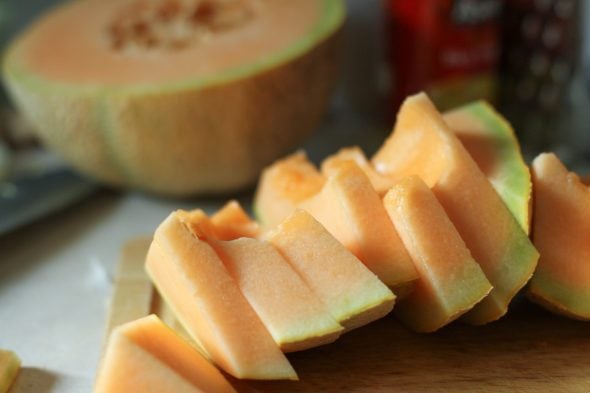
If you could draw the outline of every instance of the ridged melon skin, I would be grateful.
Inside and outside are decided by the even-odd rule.
[[[242,69],[223,73],[211,79],[187,81],[164,86],[96,87],[67,85],[42,78],[19,65],[19,40],[12,45],[3,62],[4,81],[15,104],[31,123],[42,142],[55,151],[81,172],[111,185],[137,188],[155,193],[174,196],[224,193],[241,189],[253,184],[262,168],[299,143],[317,127],[326,109],[337,76],[340,30],[344,17],[344,6],[340,0],[326,1],[330,14],[321,26],[286,49],[284,54],[279,54],[258,65],[248,65]]]

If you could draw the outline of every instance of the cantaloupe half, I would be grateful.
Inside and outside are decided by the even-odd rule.
[[[325,110],[337,74],[339,33],[345,14],[343,0],[254,1],[142,0],[82,0],[65,3],[46,14],[15,40],[8,50],[2,66],[3,76],[13,101],[35,128],[40,138],[79,170],[111,184],[132,186],[164,194],[217,193],[242,188],[254,182],[262,168],[291,149],[317,126]]]
[[[469,310],[489,293],[492,287],[481,268],[473,258],[462,239],[433,193],[418,176],[410,176],[397,183],[384,197],[384,204],[420,275],[414,290],[396,304],[395,313],[406,325],[419,332],[432,332],[451,322]]]
[[[257,222],[250,218],[250,217],[237,201],[231,200],[225,204],[222,208],[215,212],[211,217],[211,223],[215,229],[217,239],[222,240],[231,240],[243,237],[252,237],[254,238],[260,235],[261,231],[260,227]]]
[[[431,188],[464,241],[474,258],[479,264],[494,288],[487,297],[464,316],[469,323],[482,324],[496,320],[506,313],[511,300],[531,277],[538,259],[538,253],[523,230],[490,183],[429,99],[424,93],[407,98],[401,108],[392,134],[371,160],[378,171],[395,179],[401,179],[410,175],[418,175]]]
[[[344,247],[316,220],[308,213],[302,210],[297,210],[276,228],[263,236],[278,249],[278,250],[324,303],[334,318],[348,330],[359,327],[384,316],[392,310],[396,296],[351,253]]]
[[[443,116],[445,121],[458,138],[490,182],[523,229],[528,235],[531,219],[532,186],[529,168],[524,161],[516,136],[510,124],[490,105],[483,101],[476,101],[447,112]]]
[[[259,180],[253,203],[254,214],[264,229],[269,229],[273,228],[280,223],[294,211],[299,203],[318,193],[322,188],[325,182],[325,178],[309,160],[304,151],[298,151],[275,162],[263,170]]]
[[[0,393],[7,393],[12,385],[20,370],[21,362],[18,356],[12,351],[0,349]]]
[[[354,161],[346,160],[328,169],[326,184],[318,194],[302,202],[299,207],[307,211],[313,216],[339,241],[356,256],[375,274],[399,296],[410,290],[411,286],[418,277],[416,270],[404,246],[386,212],[379,196],[373,188],[370,181],[363,171]]]
[[[238,378],[261,379],[297,379],[296,373],[246,299],[218,256],[208,243],[198,238],[182,221],[187,219],[174,211],[160,224],[155,233],[147,255],[146,268],[151,278],[161,295],[165,299],[187,331],[206,351],[210,358],[225,371]]]
[[[173,392],[182,393],[236,393],[218,369],[206,360],[199,352],[178,336],[155,315],[150,315],[119,326],[111,334],[97,377],[94,393],[127,393],[132,392],[155,393]]]
[[[540,259],[534,275],[528,287],[528,294],[531,299],[558,313],[579,319],[590,320],[590,190],[577,175],[567,169],[554,154],[545,153],[536,157],[532,164],[535,204],[534,202],[533,240],[540,253]]]

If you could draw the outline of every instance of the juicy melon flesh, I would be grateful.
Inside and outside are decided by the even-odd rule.
[[[215,227],[216,237],[220,240],[231,240],[243,237],[257,237],[261,231],[257,222],[251,219],[237,201],[233,200],[227,203],[219,210],[211,216],[211,224]]]
[[[540,253],[539,263],[528,287],[528,294],[531,299],[558,313],[579,319],[590,320],[590,189],[582,182],[578,176],[567,169],[554,154],[543,153],[532,162],[535,204],[534,202],[533,240]]]
[[[328,170],[326,183],[318,194],[301,203],[299,207],[307,211],[316,219],[339,241],[356,256],[375,274],[399,296],[403,296],[411,287],[418,275],[404,246],[388,216],[378,195],[367,177],[354,161],[346,160]]]
[[[279,251],[327,307],[332,316],[348,330],[364,325],[385,315],[392,310],[396,296],[351,253],[345,248],[317,221],[308,213],[302,210],[297,210],[272,231],[265,234],[265,238]]]
[[[297,375],[271,336],[247,301],[215,252],[206,242],[193,235],[183,222],[177,213],[173,213],[157,228],[147,256],[146,268],[153,282],[162,296],[167,302],[190,335],[203,346],[210,358],[225,371],[238,378],[261,379],[296,379]]]
[[[477,101],[452,110],[443,115],[445,122],[457,136],[476,163],[480,169],[486,176],[525,232],[529,233],[531,217],[532,187],[530,171],[523,159],[518,141],[512,128],[506,119],[501,116],[491,105],[482,101]]]
[[[166,326],[154,314],[117,327],[110,336],[106,351],[100,366],[94,391],[96,393],[125,393],[134,392],[157,393],[173,392],[184,393],[231,393],[236,392],[219,371],[198,352]]]
[[[432,192],[418,176],[410,176],[397,183],[384,197],[384,204],[417,269],[420,277],[413,291],[397,303],[394,313],[407,325],[418,332],[432,332],[451,322],[470,309],[488,294],[492,288],[484,273],[473,258],[459,234]]]
[[[407,98],[399,112],[393,132],[371,161],[378,171],[398,180],[410,175],[418,175],[431,188],[464,241],[474,258],[479,264],[494,288],[486,297],[464,316],[465,320],[474,324],[484,324],[502,317],[507,311],[510,301],[532,276],[538,259],[538,253],[516,220],[458,139],[448,127],[440,114],[424,93]]]

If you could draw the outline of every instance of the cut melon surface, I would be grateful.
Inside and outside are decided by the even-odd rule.
[[[94,393],[125,393],[134,392],[157,393],[173,392],[184,393],[234,393],[236,392],[219,371],[196,350],[178,336],[155,315],[150,315],[122,325],[114,329],[107,346],[97,377]]]
[[[252,219],[248,215],[237,201],[231,200],[224,205],[221,209],[214,213],[211,217],[211,224],[215,227],[216,237],[220,240],[231,240],[243,237],[257,237],[261,231],[257,222]]]
[[[510,301],[529,280],[536,266],[539,254],[516,220],[456,136],[448,127],[440,114],[424,93],[407,98],[399,111],[394,131],[371,161],[378,171],[398,180],[410,175],[418,175],[431,188],[464,241],[474,258],[479,264],[494,288],[486,297],[464,316],[465,321],[475,324],[484,324],[502,317],[507,311]]]
[[[534,301],[560,314],[579,319],[590,320],[590,190],[575,173],[569,171],[554,154],[544,153],[535,158],[532,164],[535,204],[534,203],[533,240],[540,253],[539,263],[528,287],[528,296]]]
[[[308,213],[302,210],[297,210],[280,224],[277,228],[265,234],[265,239],[272,243],[327,307],[332,316],[348,330],[364,325],[385,315],[392,310],[396,296],[351,253],[341,244],[316,220]]]
[[[492,185],[525,232],[529,233],[531,217],[532,187],[530,171],[523,159],[519,144],[513,129],[506,119],[499,114],[492,106],[483,101],[477,101],[447,112],[443,116],[446,123],[457,136],[478,166],[492,184]]]
[[[433,193],[418,176],[409,176],[398,183],[384,196],[384,204],[417,269],[420,277],[413,291],[397,303],[394,313],[407,325],[417,332],[432,332],[451,322],[470,309],[487,295],[491,291],[492,287],[481,268],[473,258],[462,239]]]
[[[210,358],[225,371],[238,378],[259,379],[296,379],[297,375],[255,312],[241,293],[239,288],[213,249],[204,241],[195,236],[175,211],[157,228],[147,256],[146,268],[154,284],[172,309],[189,334],[204,347]]]
[[[346,160],[328,169],[326,184],[318,194],[302,202],[298,207],[307,211],[316,219],[339,241],[356,256],[375,274],[399,296],[409,291],[413,283],[419,276],[404,246],[388,216],[378,195],[365,174],[354,161]]]
[[[15,352],[7,350],[0,349],[0,393],[8,393],[10,388],[11,387],[19,372],[21,366],[21,362],[19,358]]]
[[[322,188],[325,182],[325,178],[309,160],[303,151],[299,151],[275,162],[263,170],[260,177],[253,203],[255,215],[265,230],[273,228],[294,211],[299,203],[318,193]]]

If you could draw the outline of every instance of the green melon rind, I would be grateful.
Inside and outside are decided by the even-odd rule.
[[[3,73],[37,91],[46,91],[50,93],[68,94],[111,95],[117,96],[157,94],[169,94],[179,91],[201,89],[229,83],[255,75],[267,72],[288,62],[308,52],[320,42],[326,39],[342,25],[346,15],[345,7],[342,0],[323,0],[324,6],[321,19],[310,32],[282,50],[267,55],[254,62],[225,70],[217,74],[199,78],[156,84],[136,84],[125,86],[76,85],[60,82],[52,82],[27,71],[25,67],[18,63],[19,53],[18,41],[8,49],[2,60]]]
[[[494,146],[498,161],[502,164],[496,167],[496,172],[487,176],[489,180],[519,224],[528,235],[529,231],[529,203],[532,191],[532,184],[530,172],[522,156],[517,138],[512,127],[491,105],[484,101],[477,101],[456,109],[456,111],[463,111],[482,123],[486,132],[494,138]]]
[[[590,299],[590,288],[573,290],[570,285],[558,281],[545,274],[541,271],[537,270],[527,289],[527,295],[532,301],[537,303],[553,312],[572,318],[581,320],[590,321],[590,302],[587,300]]]

